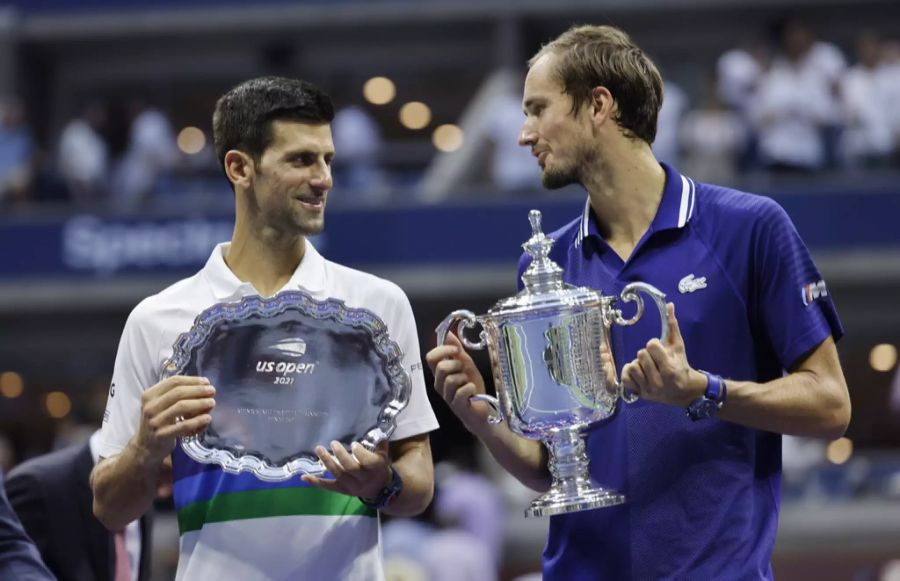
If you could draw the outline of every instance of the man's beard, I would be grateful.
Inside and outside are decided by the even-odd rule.
[[[583,185],[583,169],[588,167],[596,160],[596,153],[593,149],[579,148],[576,152],[574,163],[567,167],[547,167],[542,173],[541,180],[544,187],[551,190],[562,188],[572,184],[578,184]]]
[[[559,189],[574,183],[580,183],[577,168],[573,167],[567,168],[555,168],[547,169],[542,173],[541,180],[544,188],[552,190]]]

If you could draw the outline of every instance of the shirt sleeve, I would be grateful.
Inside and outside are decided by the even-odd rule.
[[[808,250],[785,211],[774,201],[769,200],[763,207],[754,242],[755,299],[758,323],[765,333],[774,352],[779,357],[783,367],[788,370],[803,356],[820,344],[831,334],[836,342],[844,333],[826,283],[813,261]]]
[[[390,439],[394,441],[432,431],[438,428],[438,422],[429,402],[426,388],[416,325],[412,309],[408,299],[399,287],[395,287],[397,294],[394,306],[394,323],[390,331],[393,339],[399,345],[403,355],[403,365],[410,378],[411,388],[408,405],[398,414],[396,428]]]
[[[141,410],[141,400],[143,392],[158,382],[158,374],[153,373],[153,365],[149,363],[153,353],[152,331],[142,303],[132,311],[127,321],[120,340],[99,440],[98,452],[100,457],[110,457],[121,452],[138,429]]]

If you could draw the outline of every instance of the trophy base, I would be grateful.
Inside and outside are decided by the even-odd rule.
[[[625,502],[625,495],[617,492],[599,487],[594,487],[572,491],[570,494],[560,490],[552,489],[535,499],[524,512],[526,517],[539,517],[594,509],[618,505]]]

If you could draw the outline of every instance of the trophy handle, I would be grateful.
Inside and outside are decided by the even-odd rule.
[[[444,344],[454,322],[459,321],[457,333],[462,343],[468,348],[477,350],[484,349],[487,345],[487,337],[484,329],[478,334],[479,340],[475,342],[470,341],[465,335],[465,331],[473,329],[476,324],[481,324],[474,313],[468,310],[456,310],[449,315],[436,327],[437,343],[439,346]]]
[[[466,310],[457,310],[448,315],[438,326],[436,330],[438,345],[443,345],[454,322],[459,321],[458,328],[458,335],[462,343],[470,349],[484,349],[487,345],[487,335],[483,328],[479,335],[479,340],[476,344],[468,340],[464,334],[466,330],[471,329],[477,324],[481,324],[473,312]],[[470,402],[483,401],[489,404],[495,410],[487,419],[488,423],[493,425],[498,424],[502,421],[499,401],[496,397],[485,394],[479,394],[470,397]]]
[[[493,408],[494,412],[487,418],[487,422],[493,426],[502,422],[502,418],[499,401],[496,397],[485,394],[479,394],[469,397],[470,402],[477,401],[483,401],[489,404]]]
[[[655,287],[649,284],[641,282],[634,282],[625,286],[620,295],[624,302],[636,301],[636,314],[631,318],[625,320],[620,309],[613,310],[613,322],[623,326],[633,325],[642,317],[644,310],[644,302],[637,291],[642,291],[649,295],[657,307],[661,321],[661,330],[659,338],[662,343],[667,342],[669,329],[665,299],[666,295]],[[623,383],[619,380],[617,387],[620,396],[626,403],[632,403],[638,399],[637,395],[625,389]]]

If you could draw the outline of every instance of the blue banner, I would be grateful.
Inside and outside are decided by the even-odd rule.
[[[583,198],[561,198],[520,199],[498,203],[327,211],[325,232],[313,241],[330,260],[356,267],[414,267],[419,266],[515,264],[521,253],[521,243],[531,235],[526,213],[533,207],[543,211],[545,231],[550,232],[577,217],[583,209]],[[0,281],[33,278],[98,278],[144,274],[173,274],[194,272],[204,264],[215,244],[231,238],[234,217],[227,214],[216,216],[130,218],[81,215],[53,218],[0,220],[0,247],[5,255],[0,262]],[[793,220],[805,241],[815,251],[900,249],[900,192],[869,194],[803,194],[776,196]]]

